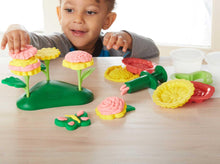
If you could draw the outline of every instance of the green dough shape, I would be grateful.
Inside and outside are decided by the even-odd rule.
[[[82,126],[83,127],[91,125],[91,123],[90,119],[89,119],[85,121],[84,121],[80,118],[84,117],[88,117],[88,114],[84,111],[83,115],[79,116],[78,117],[75,113],[75,115],[80,121],[80,123],[73,119],[74,118],[68,117],[64,117],[68,120],[62,121],[57,118],[55,118],[54,122],[56,126],[62,127],[66,127],[67,130],[71,131],[77,129],[77,128]],[[74,125],[70,125],[67,123],[71,122],[72,120],[74,123]]]
[[[52,80],[46,81],[46,80],[38,83],[30,89],[30,96],[28,99],[24,93],[17,101],[17,107],[23,110],[28,110],[28,111],[41,109],[57,107],[65,106],[69,106],[82,105],[87,104],[93,101],[94,99],[93,93],[89,90],[83,87],[81,91],[78,90],[78,86],[76,85],[70,84],[65,82]]]

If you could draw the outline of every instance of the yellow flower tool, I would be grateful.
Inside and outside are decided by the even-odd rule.
[[[165,108],[175,108],[183,106],[191,97],[194,93],[194,91],[195,89],[193,85],[190,81],[182,79],[175,79],[177,80],[172,80],[164,83],[158,87],[157,88],[154,92],[153,95],[153,101],[158,105]]]

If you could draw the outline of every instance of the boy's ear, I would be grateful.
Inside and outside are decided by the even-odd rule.
[[[56,9],[59,22],[61,21],[61,10],[60,6],[57,6]]]
[[[106,17],[104,23],[102,27],[102,29],[107,30],[109,27],[110,29],[110,27],[113,23],[115,20],[117,16],[118,15],[114,12],[110,12]]]

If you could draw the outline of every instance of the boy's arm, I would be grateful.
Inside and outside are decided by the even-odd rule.
[[[110,32],[106,33],[106,35],[104,37],[103,44],[108,50],[113,49],[117,50],[121,47],[122,47],[122,51],[125,52],[128,50],[126,49],[131,49],[132,47],[132,38],[130,34],[128,32],[124,31],[119,31],[121,32]]]
[[[131,35],[132,39],[132,46],[131,53],[130,57],[141,58],[145,59],[154,57],[158,57],[160,53],[158,48],[152,39],[138,35],[134,33],[130,32],[127,32]]]
[[[51,47],[55,47],[61,51],[61,55],[59,56],[65,56],[65,54],[69,52],[69,51],[72,46],[71,42],[70,42],[64,34],[58,33],[54,33],[50,35],[44,35],[33,33],[29,33],[30,38],[31,42],[31,46],[32,45],[38,49]]]
[[[1,44],[1,49],[5,49],[5,48],[8,43],[8,46],[10,53],[18,53],[26,48],[26,45],[30,44],[37,48],[38,49],[50,47],[54,47],[58,48],[61,52],[61,56],[64,56],[69,50],[72,46],[72,45],[69,40],[68,40],[64,34],[56,33],[55,33],[52,35],[44,36],[46,35],[39,35],[35,33],[29,32],[24,28],[24,26],[17,24],[12,24],[14,25],[10,25],[4,35]]]
[[[26,45],[30,43],[30,38],[26,29],[21,25],[17,24],[12,24],[14,25],[10,25],[4,35],[1,42],[1,49],[5,49],[5,48],[8,43],[8,46],[10,53],[17,53],[26,48]]]
[[[145,59],[159,56],[159,51],[157,47],[153,41],[149,38],[144,37],[131,32],[123,31],[119,32],[112,32],[108,33],[104,36],[103,43],[110,52],[111,55],[114,56],[118,56],[123,55],[125,54],[115,50],[119,50],[120,47],[122,47],[122,51],[126,53],[127,49],[131,51],[131,55],[130,53],[129,57],[141,58]]]

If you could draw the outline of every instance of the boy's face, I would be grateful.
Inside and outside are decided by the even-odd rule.
[[[107,5],[104,0],[100,0],[98,3],[96,0],[62,0],[61,6],[57,8],[58,15],[61,26],[63,31],[68,38],[76,48],[83,50],[91,49],[94,48],[95,43],[97,40],[100,34],[101,29],[108,29],[114,21],[116,16],[116,14],[111,12],[108,12],[108,8]]]

